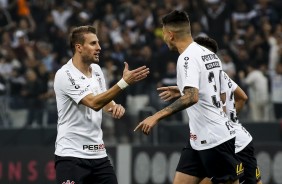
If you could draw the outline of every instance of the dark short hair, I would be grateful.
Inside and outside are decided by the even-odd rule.
[[[209,37],[205,37],[199,36],[195,38],[194,37],[194,41],[200,45],[205,47],[212,51],[212,52],[216,53],[218,51],[218,47],[217,42],[213,39]]]
[[[70,46],[73,53],[75,53],[75,44],[77,44],[78,43],[83,45],[85,41],[84,34],[91,33],[96,34],[96,28],[90,25],[85,25],[87,26],[81,26],[73,28],[70,34],[69,38],[70,42]]]
[[[187,34],[191,35],[190,21],[187,13],[183,11],[182,11],[175,10],[171,12],[163,17],[162,18],[162,23],[164,27],[168,28],[172,31],[176,33],[177,35],[182,36],[185,34]]]
[[[165,25],[172,25],[182,23],[186,23],[190,24],[190,22],[189,17],[187,13],[183,11],[181,11],[175,10],[171,12],[163,17],[162,18],[162,24]]]

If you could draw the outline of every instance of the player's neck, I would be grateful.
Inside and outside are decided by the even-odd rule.
[[[176,46],[179,53],[180,54],[182,54],[184,51],[193,41],[192,37],[186,37],[186,38],[181,40],[181,41],[176,42]]]
[[[81,61],[81,58],[76,56],[75,54],[72,59],[73,65],[82,73],[87,77],[89,78],[93,75],[91,73],[91,69],[90,65],[85,63]]]

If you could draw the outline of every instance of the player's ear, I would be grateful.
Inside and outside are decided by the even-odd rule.
[[[82,49],[82,45],[78,43],[76,45],[75,43],[75,48],[77,52],[81,53]]]
[[[169,39],[172,40],[174,39],[174,33],[172,31],[168,31],[169,35]]]

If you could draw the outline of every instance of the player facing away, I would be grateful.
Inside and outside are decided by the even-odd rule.
[[[175,102],[145,119],[136,126],[135,131],[140,129],[143,133],[148,135],[153,127],[161,120],[175,113],[185,109],[189,115],[190,140],[182,151],[173,182],[175,184],[198,184],[204,177],[208,176],[213,183],[219,183],[238,184],[243,172],[242,164],[235,154],[235,129],[231,126],[231,122],[223,111],[220,101],[220,80],[219,76],[222,69],[220,59],[212,52],[206,48],[201,46],[194,42],[191,35],[190,22],[186,12],[180,11],[173,11],[162,18],[164,40],[170,49],[178,51],[179,55],[177,63],[177,85],[180,90],[181,95]]]
[[[249,132],[245,129],[239,121],[237,115],[242,109],[247,99],[247,96],[243,90],[231,79],[229,77],[225,72],[222,72],[221,76],[221,94],[225,94],[224,99],[222,99],[224,104],[224,108],[229,118],[232,122],[232,124],[236,130],[235,152],[243,164],[244,170],[244,176],[240,178],[240,183],[253,184],[262,184],[261,179],[261,174],[259,169],[257,165],[257,161],[255,157],[253,144],[252,137]],[[193,40],[203,46],[209,49],[215,53],[217,53],[218,47],[216,41],[208,37],[198,37]],[[209,181],[205,183],[211,183]],[[204,184],[204,182],[200,183]]]
[[[247,99],[247,96],[243,90],[231,79],[229,77],[226,73],[222,71],[221,80],[221,93],[224,94],[225,92],[225,99],[222,99],[226,110],[226,113],[232,122],[232,126],[234,127],[236,131],[235,148],[235,152],[240,160],[243,164],[244,170],[244,176],[240,178],[240,183],[253,184],[261,184],[261,176],[259,168],[257,166],[257,161],[255,157],[253,144],[252,137],[249,132],[245,129],[239,121],[237,116],[237,112],[239,113],[242,109]]]
[[[122,78],[116,85],[107,90],[105,86],[105,80],[101,69],[99,65],[99,56],[101,49],[96,33],[96,29],[91,26],[81,26],[73,29],[70,34],[70,43],[73,53],[73,57],[56,72],[54,86],[56,97],[58,113],[57,136],[55,146],[55,157],[56,179],[57,184],[67,183],[84,184],[100,183],[107,184],[117,184],[117,179],[112,165],[107,155],[103,140],[103,133],[101,128],[102,116],[102,110],[112,114],[112,118],[121,118],[124,114],[125,110],[122,105],[116,104],[113,100],[123,89],[132,84],[147,77],[149,70],[145,65],[134,70],[129,70],[126,62]]]
[[[252,137],[246,129],[239,122],[237,116],[237,112],[240,112],[244,105],[247,99],[247,95],[245,93],[226,73],[222,71],[221,78],[221,94],[225,94],[223,98],[225,110],[229,118],[232,122],[232,126],[236,129],[235,152],[239,158],[243,162],[244,172],[244,176],[240,178],[240,183],[257,184],[262,184],[260,171],[257,165],[257,161],[254,155],[254,149],[252,139]],[[172,99],[181,96],[177,86],[168,86],[159,88],[157,90],[161,91],[160,96],[164,101],[168,101]],[[217,53],[218,47],[216,41],[208,37],[197,37],[193,40],[198,44],[203,46],[215,53]],[[209,178],[205,178],[200,184],[210,184],[211,182]]]

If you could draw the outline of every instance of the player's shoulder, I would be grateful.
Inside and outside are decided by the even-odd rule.
[[[61,83],[62,82],[66,80],[70,80],[71,81],[75,79],[76,77],[74,69],[71,64],[70,62],[69,62],[65,64],[56,72],[55,77],[55,82],[57,81]]]
[[[230,78],[230,82],[231,82],[234,89],[235,90],[238,86],[238,85],[235,81]]]
[[[95,64],[91,64],[91,67],[93,72],[96,76],[100,76],[103,75],[103,72],[100,66],[101,65]]]
[[[190,61],[193,56],[192,52],[193,54],[192,44],[191,44],[179,55],[178,60],[178,62],[186,62]]]
[[[179,55],[182,56],[182,57],[186,55],[188,55],[193,56],[195,53],[196,51],[197,53],[198,49],[196,46],[195,42],[193,42],[183,51],[184,52]]]
[[[205,47],[202,46],[195,42],[192,42],[187,50],[189,53],[190,54],[196,56],[208,54],[212,53],[210,50]]]
[[[228,81],[230,79],[228,75],[225,71],[221,70],[220,76],[222,80],[224,80]]]
[[[204,47],[203,47],[195,42],[192,42],[188,47],[188,48],[184,50],[184,51],[180,56],[179,58],[183,60],[187,60],[189,59],[193,60],[197,60],[203,56],[208,54],[212,54],[212,52]]]

